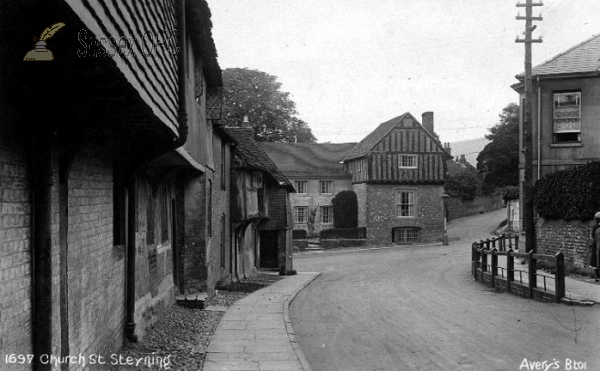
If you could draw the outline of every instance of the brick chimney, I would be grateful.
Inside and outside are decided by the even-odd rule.
[[[444,149],[445,149],[447,153],[451,155],[451,147],[449,142],[445,142],[447,143],[444,143]]]
[[[434,113],[430,111],[429,111],[422,113],[422,124],[425,129],[431,134],[435,133],[434,132]]]

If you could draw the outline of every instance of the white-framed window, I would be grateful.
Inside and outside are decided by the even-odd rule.
[[[321,223],[324,224],[333,224],[333,207],[331,206],[321,206]]]
[[[553,113],[553,143],[574,143],[581,142],[581,92],[562,92],[560,93],[554,93],[553,98],[554,102]]]
[[[333,181],[320,181],[320,193],[323,194],[332,194],[333,192]]]
[[[397,217],[415,217],[415,191],[409,190],[398,190],[397,193],[396,203],[397,207]]]
[[[295,181],[295,185],[296,193],[301,194],[307,194],[308,186],[308,182],[306,181]]]
[[[419,232],[420,232],[419,228],[409,227],[398,227],[393,229],[393,242],[400,243],[411,243],[419,241]]]
[[[399,156],[398,167],[401,169],[416,169],[417,167],[417,155],[401,155]]]
[[[300,224],[302,224],[307,223],[308,211],[308,207],[306,206],[297,206],[295,207],[294,208],[294,222]]]

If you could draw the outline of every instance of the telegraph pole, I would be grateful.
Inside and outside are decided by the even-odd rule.
[[[533,6],[543,6],[542,2],[533,2],[533,0],[526,0],[526,4],[517,3],[516,6],[526,8],[526,16],[517,15],[516,20],[525,20],[525,39],[516,38],[515,42],[525,44],[525,98],[523,128],[524,174],[523,195],[523,211],[525,235],[525,244],[527,252],[536,251],[535,244],[533,198],[533,175],[532,130],[533,126],[532,119],[532,43],[542,43],[541,38],[536,39],[532,39],[532,32],[536,27],[532,22],[544,20],[541,16],[533,17]]]

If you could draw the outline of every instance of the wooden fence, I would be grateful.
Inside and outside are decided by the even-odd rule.
[[[532,252],[526,253],[515,252],[513,248],[517,251],[519,245],[518,236],[512,235],[507,235],[485,240],[472,243],[472,274],[476,280],[501,291],[506,291],[521,296],[547,302],[560,302],[565,295],[565,276],[564,255],[560,252],[555,255],[537,254]],[[552,275],[542,274],[537,274],[537,263],[539,259],[550,263]],[[525,259],[528,264],[527,271],[515,269],[515,259]],[[498,265],[498,256],[506,258],[506,266]],[[538,287],[538,277],[541,277],[541,287]],[[548,283],[553,280],[553,285]]]

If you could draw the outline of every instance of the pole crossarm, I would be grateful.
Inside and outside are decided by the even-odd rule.
[[[541,6],[545,5],[541,2],[536,2],[538,3],[532,3],[528,4],[518,3],[517,2],[516,7],[520,7],[537,6]]]
[[[536,39],[532,39],[528,41],[526,39],[516,38],[515,41],[517,43],[524,43],[528,42],[535,43],[542,43],[543,41],[544,40],[540,37]]]

